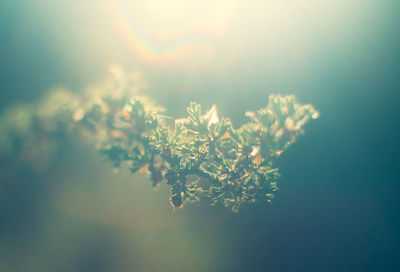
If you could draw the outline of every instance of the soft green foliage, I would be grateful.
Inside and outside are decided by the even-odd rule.
[[[274,160],[294,142],[305,124],[309,119],[318,117],[318,112],[310,105],[299,105],[293,96],[270,95],[266,107],[254,112],[246,112],[249,122],[238,128],[234,128],[229,118],[219,118],[215,106],[206,112],[202,112],[200,104],[191,103],[187,109],[188,116],[171,124],[171,119],[163,115],[163,109],[152,106],[146,98],[135,96],[130,92],[121,92],[116,96],[111,96],[104,92],[97,94],[90,93],[80,96],[64,91],[58,91],[40,104],[16,108],[8,111],[0,121],[1,126],[0,145],[3,156],[7,152],[25,155],[39,148],[34,155],[43,156],[46,152],[45,148],[40,149],[40,141],[48,143],[54,142],[55,136],[76,131],[83,138],[95,141],[100,152],[117,168],[126,163],[133,173],[140,171],[149,173],[153,186],[166,182],[171,188],[170,204],[175,208],[181,208],[186,202],[206,201],[211,205],[221,204],[237,213],[243,205],[259,202],[269,203],[277,190],[278,169],[273,166]]]

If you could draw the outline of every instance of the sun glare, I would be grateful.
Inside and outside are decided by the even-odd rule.
[[[220,1],[216,3],[210,0],[204,1],[193,0],[189,1],[181,1],[177,0],[165,1],[150,0],[133,2],[121,0],[116,0],[111,2],[111,8],[114,24],[117,30],[134,54],[142,61],[149,64],[161,65],[183,61],[190,57],[191,61],[194,66],[201,66],[204,62],[213,57],[216,52],[214,45],[217,40],[222,37],[230,26],[236,9],[235,1]]]

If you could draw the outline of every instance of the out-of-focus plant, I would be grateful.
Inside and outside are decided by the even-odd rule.
[[[109,84],[107,88],[92,90],[80,95],[63,90],[54,93],[41,102],[34,105],[27,105],[9,109],[0,120],[0,158],[12,154],[34,163],[38,161],[34,158],[48,156],[49,145],[56,145],[59,135],[74,132],[96,143],[100,153],[104,156],[117,168],[123,164],[128,165],[132,173],[140,171],[148,173],[154,187],[163,182],[171,187],[170,203],[175,208],[181,208],[186,202],[206,201],[211,205],[223,205],[237,212],[244,205],[260,202],[269,204],[278,188],[276,183],[280,173],[273,163],[303,132],[303,127],[308,120],[318,118],[318,112],[310,105],[302,105],[297,103],[294,96],[270,95],[266,107],[254,112],[247,112],[248,122],[237,129],[228,118],[219,118],[215,104],[208,112],[202,112],[200,104],[191,103],[187,109],[187,117],[173,121],[164,115],[164,110],[153,105],[147,98],[136,96],[136,88],[126,82],[123,84]]]

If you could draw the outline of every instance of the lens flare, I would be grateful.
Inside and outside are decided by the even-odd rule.
[[[154,0],[140,1],[131,2],[122,0],[111,0],[109,9],[112,14],[114,26],[124,42],[138,59],[141,62],[155,66],[183,63],[191,68],[201,68],[213,61],[218,52],[218,43],[229,28],[235,9],[235,4],[224,0],[217,4],[210,1],[181,1],[177,0],[167,1],[158,1]]]

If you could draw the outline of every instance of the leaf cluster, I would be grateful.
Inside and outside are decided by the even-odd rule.
[[[36,105],[28,105],[10,110],[0,119],[0,150],[3,155],[7,152],[23,154],[28,150],[37,149],[39,142],[50,143],[57,135],[75,132],[95,143],[100,153],[116,168],[127,165],[132,173],[147,172],[154,187],[165,182],[170,188],[170,203],[175,208],[180,208],[187,202],[205,201],[211,205],[222,205],[237,213],[242,206],[260,202],[269,203],[278,189],[277,184],[279,173],[273,162],[303,133],[303,128],[308,120],[318,118],[318,112],[310,105],[300,105],[293,96],[270,95],[266,107],[253,112],[247,112],[248,122],[236,129],[228,118],[220,118],[215,105],[205,113],[199,104],[191,102],[187,109],[187,117],[175,120],[171,125],[171,118],[166,117],[162,108],[153,106],[147,98],[135,96],[128,92],[121,92],[117,97],[103,93],[96,95],[77,95],[61,90]],[[45,147],[34,154],[40,156],[47,152]]]
[[[278,169],[273,166],[274,159],[281,155],[296,139],[303,131],[303,126],[309,119],[318,117],[318,112],[310,105],[299,105],[293,96],[271,95],[265,108],[252,112],[246,112],[250,121],[239,128],[234,128],[229,118],[219,118],[215,104],[210,110],[203,112],[199,104],[191,102],[187,110],[187,118],[176,119],[173,127],[168,125],[161,110],[151,107],[147,107],[141,99],[135,98],[129,101],[106,99],[102,106],[95,104],[84,115],[81,122],[94,131],[96,135],[103,135],[99,145],[100,152],[111,161],[114,166],[118,167],[123,163],[128,164],[133,174],[139,171],[148,172],[154,187],[164,181],[171,189],[170,203],[175,208],[181,208],[186,202],[206,201],[211,205],[224,205],[237,213],[242,206],[259,202],[270,203],[277,189]]]

